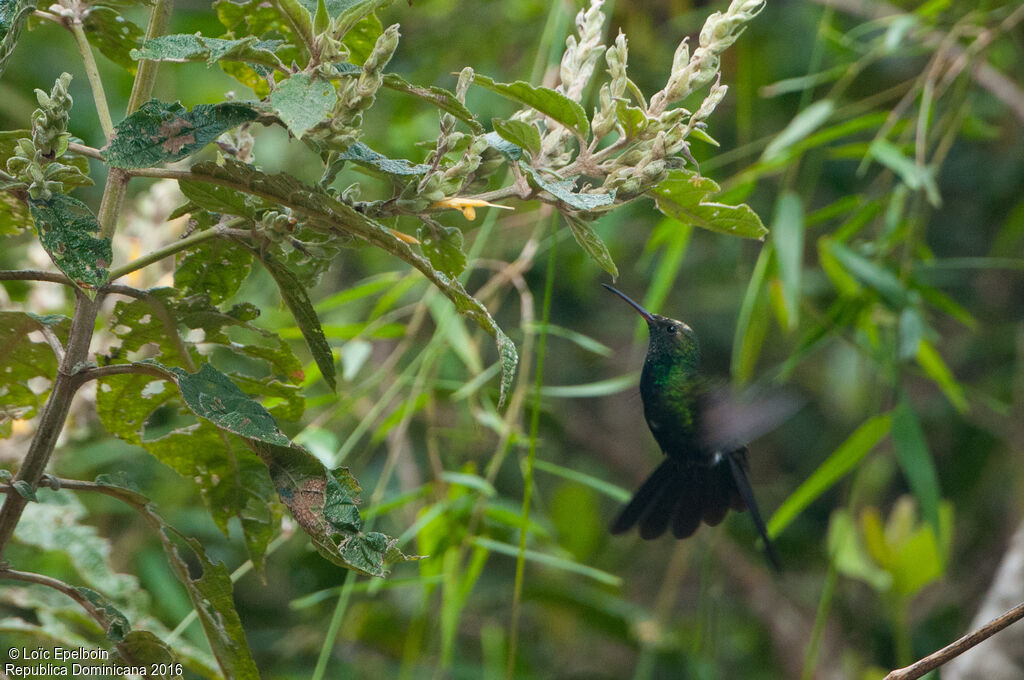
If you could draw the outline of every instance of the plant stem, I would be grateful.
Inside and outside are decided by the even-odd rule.
[[[113,281],[130,273],[136,271],[202,242],[225,235],[224,229],[230,229],[246,222],[245,218],[235,218],[227,223],[191,235],[168,244],[144,256],[109,271],[108,281]]]
[[[14,481],[25,481],[36,489],[67,418],[73,396],[80,382],[74,373],[77,365],[85,361],[88,354],[99,303],[78,292],[68,342],[48,399],[40,415],[36,432]],[[0,558],[10,539],[28,501],[19,494],[8,494],[0,511]]]
[[[5,270],[0,272],[0,281],[30,280],[50,282],[73,286],[73,284],[65,275],[52,272],[48,272],[37,270]]]
[[[91,87],[100,124],[105,138],[109,140],[114,128],[103,86],[92,50],[80,20],[76,19],[69,22],[69,29],[74,37],[80,53],[82,57],[86,75]]]
[[[542,327],[538,338],[536,375],[531,417],[528,453],[524,473],[524,490],[519,541],[519,553],[517,559],[508,646],[508,659],[505,677],[511,680],[515,675],[515,666],[519,619],[525,568],[525,556],[528,531],[530,506],[533,486],[533,475],[540,415],[540,399],[546,350],[547,328],[549,320],[555,270],[557,243],[554,234],[558,221],[558,213],[552,216],[549,231],[551,235],[551,245],[549,250],[542,312]]]
[[[131,114],[143,103],[150,98],[160,62],[151,60],[140,60],[127,108],[126,114]],[[164,34],[169,23],[173,8],[173,0],[157,0],[152,10],[146,32],[145,40],[151,40]]]

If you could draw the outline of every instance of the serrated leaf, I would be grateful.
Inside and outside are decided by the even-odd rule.
[[[534,125],[518,120],[505,120],[493,117],[492,124],[495,132],[505,140],[530,152],[531,156],[536,156],[541,150],[541,140],[539,131]]]
[[[233,590],[229,571],[223,563],[215,563],[210,560],[200,543],[194,539],[188,539],[185,543],[195,559],[188,562],[180,555],[180,547],[173,544],[164,529],[165,551],[192,601],[212,650],[225,677],[235,680],[259,680],[259,672],[249,650],[244,631],[233,601]],[[191,574],[197,565],[200,574],[194,578]],[[189,562],[194,564],[191,570]]]
[[[486,131],[473,114],[457,99],[453,93],[443,88],[432,86],[424,87],[411,84],[396,74],[388,73],[383,75],[383,85],[391,89],[420,98],[427,102],[465,122],[475,134],[482,134]]]
[[[95,217],[85,204],[67,195],[55,194],[49,200],[29,199],[29,206],[42,244],[58,268],[62,271],[81,289],[90,291],[106,282],[108,274],[107,270],[112,258],[111,240],[92,236],[100,231],[100,227]]]
[[[745,204],[734,206],[704,200],[721,189],[714,181],[682,169],[672,171],[669,177],[648,191],[663,214],[688,224],[730,235],[763,240],[768,231],[754,211]]]
[[[576,177],[563,180],[549,179],[536,169],[521,163],[520,166],[534,184],[575,210],[589,211],[614,204],[614,193],[585,193],[574,191],[577,179]]]
[[[270,94],[269,102],[288,128],[296,137],[300,137],[307,131],[326,119],[337,101],[337,95],[331,81],[304,73],[297,73],[276,85]]]
[[[434,221],[425,221],[416,233],[422,250],[435,268],[452,277],[458,276],[465,269],[466,257],[462,250],[464,239],[462,231],[455,227],[446,227]]]
[[[30,381],[39,378],[53,379],[57,372],[58,365],[51,346],[41,339],[37,342],[30,339],[29,334],[40,329],[41,317],[22,312],[0,311],[0,438],[11,435],[11,421],[33,418],[47,397],[48,389],[38,394],[30,386]],[[49,325],[62,341],[66,340],[71,322],[63,317],[53,319]]]
[[[205,293],[213,304],[218,304],[233,296],[250,271],[252,259],[251,252],[236,243],[221,239],[213,239],[204,242],[186,254],[177,265],[174,274],[174,285],[185,295],[200,293]]]
[[[375,151],[361,142],[354,142],[346,151],[338,153],[335,157],[337,162],[352,162],[364,167],[389,175],[398,177],[421,176],[430,170],[430,166],[423,164],[415,164],[405,159],[391,159]]]
[[[504,139],[495,132],[485,134],[484,139],[488,146],[496,150],[503,155],[509,160],[513,161],[517,161],[523,157],[523,148]]]
[[[198,34],[175,34],[156,37],[145,41],[141,48],[131,50],[130,55],[131,59],[176,62],[192,62],[205,61],[208,65],[221,61],[233,61],[260,64],[272,67],[281,66],[275,52],[283,41],[277,40],[261,40],[253,36],[233,40],[229,39],[206,37]]]
[[[4,73],[6,64],[14,50],[24,24],[28,17],[36,8],[37,2],[29,0],[0,0],[0,77]]]
[[[305,216],[309,229],[329,234],[346,233],[360,238],[383,249],[415,267],[422,273],[455,304],[457,310],[473,319],[494,338],[502,361],[502,389],[499,400],[503,403],[515,375],[515,367],[518,359],[514,347],[479,300],[472,297],[458,280],[438,272],[427,259],[414,252],[409,244],[397,238],[390,230],[335,198],[322,189],[305,184],[292,176],[284,174],[268,175],[251,166],[228,159],[223,164],[201,163],[192,167],[192,173],[206,177],[210,181],[254,194],[270,201],[278,202]]]
[[[474,84],[481,86],[502,96],[530,107],[567,127],[581,138],[586,138],[590,131],[589,118],[581,105],[558,92],[548,88],[534,86],[524,81],[518,81],[511,83],[499,83],[488,77],[478,74],[474,78]]]
[[[292,272],[267,253],[258,253],[262,262],[277,284],[284,302],[291,312],[324,379],[333,391],[336,387],[335,365],[332,352],[322,329],[319,318],[310,301],[306,290]]]
[[[109,142],[102,150],[105,160],[112,166],[122,168],[146,168],[165,162],[180,160],[198,151],[225,132],[243,123],[255,120],[259,114],[250,104],[231,102],[209,105],[198,105],[188,112],[179,102],[167,103],[153,99],[143,104],[140,108],[118,124]]]
[[[618,278],[618,270],[604,242],[589,223],[575,215],[563,212],[563,216],[566,220],[578,244],[606,271],[614,278]]]
[[[286,445],[291,441],[279,428],[266,409],[239,389],[227,376],[208,363],[203,363],[198,372],[193,373],[174,367],[168,369],[174,376],[182,397],[189,408],[194,414],[209,421],[218,427],[248,439],[253,439],[279,445]]]
[[[140,45],[144,36],[144,31],[138,26],[110,7],[100,6],[90,6],[84,16],[83,27],[88,35],[90,43],[109,59],[132,73],[136,71],[136,63],[132,55],[133,51]]]
[[[118,610],[110,600],[90,588],[76,586],[75,590],[93,605],[107,619],[106,632],[108,639],[116,643],[122,641],[131,629],[130,623],[125,615]]]
[[[386,575],[385,564],[418,559],[403,554],[397,549],[396,540],[376,532],[362,533],[363,523],[356,504],[356,499],[360,490],[358,484],[345,467],[329,471],[306,450],[294,443],[284,447],[253,440],[250,444],[267,466],[280,497],[321,554],[335,564],[369,575],[381,577]]]
[[[223,187],[200,181],[181,179],[178,183],[183,194],[197,206],[216,213],[254,218],[259,209],[264,207],[263,203],[244,194]]]

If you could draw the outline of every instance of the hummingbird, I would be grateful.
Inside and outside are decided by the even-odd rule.
[[[763,433],[789,407],[781,403],[757,408],[746,408],[730,399],[708,379],[699,373],[700,349],[696,334],[687,323],[649,312],[622,292],[606,284],[601,284],[634,308],[647,322],[649,333],[649,345],[641,375],[640,391],[646,423],[666,458],[645,481],[615,519],[610,528],[612,534],[624,534],[637,525],[642,539],[655,539],[670,529],[676,538],[683,539],[695,534],[702,521],[710,526],[718,525],[730,510],[741,511],[748,509],[763,542],[768,559],[776,570],[780,570],[779,561],[770,540],[747,477],[747,450],[745,438]]]

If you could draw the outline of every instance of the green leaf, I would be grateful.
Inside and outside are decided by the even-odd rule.
[[[99,232],[100,227],[95,217],[85,204],[67,195],[55,194],[48,200],[29,199],[29,205],[42,244],[58,268],[62,271],[80,288],[91,294],[92,290],[106,282],[108,274],[107,269],[113,256],[110,239],[96,238],[93,234]]]
[[[267,253],[257,253],[261,261],[277,284],[284,302],[291,312],[303,336],[324,379],[333,391],[336,387],[335,367],[333,355],[317,315],[309,298],[305,288],[290,270]]]
[[[112,166],[122,168],[145,168],[164,162],[180,160],[198,151],[225,132],[239,125],[256,119],[259,113],[249,104],[232,102],[209,105],[197,105],[189,112],[178,102],[166,103],[153,99],[143,104],[140,108],[118,124],[110,141],[102,150],[105,160]]]
[[[280,67],[281,63],[275,52],[283,42],[279,40],[261,40],[254,36],[250,36],[236,40],[206,37],[198,34],[172,34],[146,40],[141,48],[131,50],[130,59],[175,62],[204,62],[211,64],[221,61],[233,61],[260,64],[271,67]]]
[[[90,44],[112,61],[134,74],[136,67],[136,63],[132,55],[133,50],[140,45],[144,36],[144,31],[134,23],[128,20],[112,8],[103,6],[90,6],[85,12],[83,27],[88,35]]]
[[[153,671],[178,663],[178,657],[170,647],[151,632],[143,630],[132,630],[123,638],[117,646],[123,665],[128,665],[126,655],[133,661],[149,666],[157,666],[157,669],[152,669],[149,677],[161,677],[170,680],[180,677],[169,674],[161,675]]]
[[[765,281],[774,252],[770,245],[761,250],[756,264],[746,288],[740,309],[733,340],[730,369],[737,384],[743,384],[750,380],[759,357],[769,322],[768,308],[765,292]]]
[[[38,502],[35,489],[33,487],[30,483],[24,480],[18,480],[11,484],[12,488],[23,498],[32,502]]]
[[[517,120],[505,120],[493,117],[492,124],[495,132],[505,140],[526,150],[533,156],[537,156],[541,150],[541,140],[539,130],[532,124]]]
[[[570,573],[581,575],[609,586],[617,587],[621,585],[623,579],[614,575],[567,558],[543,553],[528,549],[523,552],[525,560]],[[479,536],[469,539],[475,545],[507,556],[518,557],[520,553],[519,547]]]
[[[421,176],[430,170],[430,166],[423,164],[415,164],[405,159],[391,159],[375,151],[361,142],[355,142],[346,151],[338,153],[335,157],[337,163],[352,162],[363,167],[388,175],[398,177]]]
[[[941,205],[941,195],[938,189],[935,178],[935,168],[931,166],[920,166],[913,160],[906,157],[898,147],[883,139],[877,139],[869,146],[869,154],[877,161],[898,175],[907,187],[914,190],[924,190],[929,201],[935,208]]]
[[[75,590],[93,605],[107,620],[105,633],[110,641],[117,642],[122,641],[131,629],[128,619],[106,598],[90,588],[76,586]]]
[[[848,509],[835,510],[831,516],[828,530],[827,543],[830,557],[839,572],[846,576],[866,582],[879,592],[886,592],[892,586],[892,578],[890,574],[877,566],[871,561],[857,534],[856,524]]]
[[[2,76],[8,60],[13,52],[25,22],[36,8],[37,3],[30,0],[0,0],[0,76]]]
[[[267,207],[265,203],[246,195],[221,186],[199,181],[183,179],[178,181],[179,187],[187,198],[198,206],[216,213],[255,218],[260,209]]]
[[[463,232],[456,227],[447,227],[433,220],[424,219],[423,225],[418,228],[417,235],[422,250],[435,268],[449,276],[456,277],[465,269],[466,257],[462,249],[464,241]]]
[[[873,449],[890,430],[892,422],[892,413],[875,415],[860,426],[788,497],[776,511],[768,523],[768,535],[774,538],[781,534],[797,515],[811,503],[822,495],[851,470]]]
[[[798,326],[800,292],[804,239],[804,218],[802,202],[798,195],[788,191],[780,197],[776,205],[772,231],[772,241],[776,255],[777,266],[782,285],[782,296],[787,312],[788,327],[790,331]]]
[[[38,342],[30,339],[29,334],[40,329],[46,318],[22,312],[0,311],[0,437],[10,437],[13,420],[33,418],[47,397],[48,389],[37,394],[30,386],[30,380],[41,378],[51,380],[56,376],[58,364],[50,345],[41,338]],[[66,340],[71,325],[68,319],[61,317],[49,324],[59,339]]]
[[[499,83],[488,77],[477,73],[473,82],[504,97],[530,107],[567,127],[581,138],[586,138],[590,132],[589,118],[581,105],[558,92],[548,88],[534,86],[524,81],[517,81],[513,83]]]
[[[897,309],[905,307],[907,303],[907,290],[902,281],[893,272],[881,265],[864,257],[840,242],[830,240],[827,247],[838,263],[842,265],[847,272],[862,283],[874,289],[891,306]]]
[[[569,213],[562,213],[566,220],[578,244],[587,253],[606,271],[614,278],[618,278],[618,270],[604,242],[589,223],[577,216]]]
[[[434,86],[424,87],[411,84],[396,74],[388,73],[383,75],[383,86],[421,99],[452,115],[466,123],[475,134],[482,134],[486,131],[473,114],[457,99],[453,93],[443,88]]]
[[[705,201],[721,189],[714,181],[690,171],[679,169],[670,172],[669,177],[648,191],[662,213],[683,223],[730,235],[763,240],[768,231],[754,211],[745,204],[735,206]]]
[[[956,379],[952,372],[935,347],[928,340],[922,339],[918,347],[917,358],[918,363],[929,377],[938,385],[947,398],[960,413],[967,413],[969,409],[969,404],[965,395],[963,387]]]
[[[310,536],[315,547],[327,559],[338,565],[364,574],[381,577],[386,576],[385,564],[418,559],[403,554],[397,547],[397,540],[376,532],[362,533],[363,522],[355,502],[360,491],[358,484],[345,467],[329,471],[306,450],[295,444],[281,446],[253,440],[250,445],[267,466],[279,496],[303,530]]]
[[[371,53],[378,39],[383,32],[383,25],[376,15],[371,12],[355,24],[351,29],[347,30],[342,41],[344,45],[349,51],[349,61],[354,64],[362,66]]]
[[[243,392],[224,374],[208,363],[203,363],[198,372],[193,373],[174,367],[168,369],[173,375],[186,405],[198,416],[211,422],[219,428],[246,438],[278,445],[288,445],[291,441],[278,427],[266,409]]]
[[[73,494],[46,491],[41,502],[27,505],[15,531],[14,537],[17,543],[42,551],[60,553],[78,576],[77,580],[91,588],[103,592],[128,611],[148,609],[149,599],[135,576],[118,572],[114,567],[112,556],[114,552],[110,542],[87,522],[88,511]]]
[[[213,304],[218,304],[233,296],[250,271],[252,259],[250,251],[236,243],[220,239],[212,239],[202,243],[182,257],[174,272],[174,286],[185,295],[205,293]]]
[[[601,207],[612,205],[614,201],[614,193],[581,193],[574,190],[577,181],[576,177],[565,179],[548,179],[537,170],[521,162],[520,166],[534,184],[575,210],[586,211],[591,211]]]
[[[235,680],[259,680],[259,673],[247,644],[244,629],[234,605],[232,584],[229,571],[224,564],[211,561],[200,543],[194,539],[187,539],[185,543],[193,558],[187,561],[181,555],[182,546],[174,544],[164,528],[162,539],[165,545],[165,551],[170,559],[194,606],[216,659],[225,677]],[[197,570],[200,575],[192,577]]]
[[[270,94],[269,102],[295,137],[300,137],[307,131],[326,119],[337,101],[337,94],[331,82],[317,76],[299,72],[277,84]]]
[[[768,161],[773,160],[796,143],[804,139],[824,124],[831,116],[835,109],[835,103],[830,100],[822,100],[812,104],[797,114],[790,122],[768,145],[762,155],[762,161]]]
[[[489,147],[494,149],[511,161],[519,161],[523,156],[523,148],[504,139],[496,132],[490,132],[485,135],[484,139],[487,143]]]
[[[210,181],[251,193],[273,202],[278,202],[305,216],[310,229],[329,234],[346,233],[360,238],[392,254],[415,267],[453,302],[458,311],[470,317],[495,339],[502,367],[500,400],[502,404],[514,379],[518,356],[512,342],[501,330],[483,304],[469,294],[458,280],[437,272],[427,259],[414,252],[409,244],[399,239],[383,225],[369,218],[317,187],[310,186],[287,174],[268,175],[251,166],[228,159],[222,164],[202,163],[193,166],[192,173],[206,177]]]
[[[899,403],[893,411],[892,430],[891,435],[896,455],[911,490],[919,502],[925,519],[933,528],[937,536],[940,531],[939,509],[941,497],[939,482],[934,463],[918,418],[904,395],[902,395]]]

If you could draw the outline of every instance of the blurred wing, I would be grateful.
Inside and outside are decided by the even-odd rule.
[[[717,388],[708,392],[703,398],[702,406],[698,411],[701,415],[700,425],[702,446],[708,451],[728,452],[738,449],[774,429],[794,414],[803,405],[803,400],[791,393],[776,391],[771,393],[751,392],[736,394],[726,388]]]

